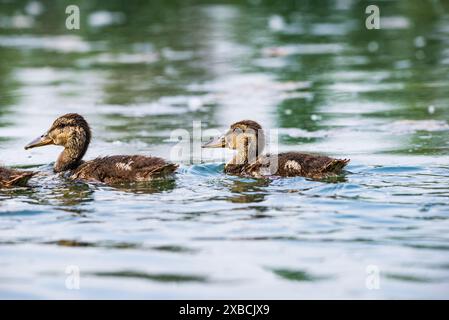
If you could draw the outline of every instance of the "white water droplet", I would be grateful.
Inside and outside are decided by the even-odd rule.
[[[197,97],[190,97],[188,101],[188,109],[193,112],[198,111],[202,108],[203,104],[203,100]]]
[[[274,31],[279,31],[283,29],[284,29],[285,25],[284,19],[280,16],[278,15],[274,15],[270,17],[268,23],[269,28]]]
[[[423,36],[419,36],[414,39],[414,43],[415,47],[420,48],[424,47],[426,45],[426,41],[424,37]]]
[[[25,12],[30,15],[36,16],[41,14],[44,10],[44,8],[42,4],[40,2],[36,1],[31,1],[33,2],[28,3],[25,8]]]

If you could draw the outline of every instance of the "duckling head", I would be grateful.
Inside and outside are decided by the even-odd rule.
[[[227,148],[237,150],[241,160],[245,162],[251,162],[251,160],[255,160],[263,151],[265,140],[262,128],[257,122],[250,120],[242,120],[231,125],[229,130],[224,135],[215,138],[202,146],[204,148]]]
[[[88,124],[84,118],[80,115],[75,113],[68,113],[56,119],[48,131],[25,146],[25,150],[48,145],[54,145],[63,146],[64,150],[59,157],[55,165],[55,171],[59,172],[70,169],[77,165],[87,150],[91,137],[91,132]]]

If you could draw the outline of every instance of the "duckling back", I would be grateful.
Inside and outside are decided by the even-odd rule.
[[[225,168],[226,173],[235,175],[250,176],[260,178],[266,176],[275,176],[288,177],[301,176],[310,178],[319,179],[339,174],[350,160],[348,159],[337,159],[325,156],[300,153],[296,152],[288,152],[275,155],[266,154],[261,156],[252,164],[227,164]]]
[[[322,178],[340,173],[350,160],[348,159],[337,159],[320,155],[315,155],[292,152],[279,154],[279,164],[278,175],[283,176],[301,176],[313,178]]]
[[[0,167],[0,187],[22,186],[26,184],[31,177],[35,174],[34,172],[17,170]]]

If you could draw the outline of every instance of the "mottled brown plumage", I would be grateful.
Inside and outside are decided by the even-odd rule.
[[[103,157],[82,163],[70,176],[73,179],[100,181],[108,184],[112,184],[120,182],[139,181],[147,181],[153,178],[161,177],[173,173],[178,167],[176,164],[168,163],[162,158],[137,155],[128,156],[126,155],[119,155],[115,156]]]
[[[350,160],[348,159],[336,159],[326,156],[292,152],[281,153],[276,155],[262,154],[264,143],[264,134],[260,125],[256,122],[249,120],[244,120],[233,124],[230,129],[224,136],[217,138],[203,146],[211,148],[228,148],[237,150],[237,155],[229,162],[225,166],[225,172],[234,175],[255,177],[276,176],[288,177],[299,176],[318,179],[336,175],[340,173]]]
[[[269,176],[276,176],[289,177],[300,176],[319,179],[338,174],[341,170],[349,161],[349,159],[335,159],[325,156],[299,153],[295,152],[288,152],[275,155],[260,155],[255,162],[251,164],[236,164],[228,163],[225,167],[226,172],[234,175],[258,177]],[[270,170],[270,165],[274,166]]]
[[[24,171],[0,167],[0,188],[6,187],[19,186],[25,186],[28,181],[35,173],[30,171]]]
[[[82,159],[86,152],[91,139],[91,131],[85,119],[79,114],[72,113],[62,116],[55,120],[48,132],[35,140],[25,147],[27,149],[52,144],[64,146],[64,150],[60,155],[57,160],[54,167],[55,172],[64,172],[70,179],[101,182],[109,184],[138,181],[146,181],[173,173],[179,167],[175,164],[169,163],[162,158],[137,155],[122,155],[102,157],[92,160],[84,162]]]

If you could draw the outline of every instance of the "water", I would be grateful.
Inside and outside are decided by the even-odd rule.
[[[30,187],[0,190],[0,298],[287,298],[449,298],[449,108],[449,8],[446,2],[390,1],[381,2],[381,30],[365,30],[365,4],[356,0],[272,4],[268,1],[188,3],[179,1],[136,5],[131,2],[81,3],[81,30],[65,30],[65,7],[77,1],[41,2],[0,2],[0,159],[3,164],[40,171],[39,176],[30,181]],[[51,168],[60,150],[57,146],[23,151],[23,145],[44,132],[56,117],[67,112],[79,112],[87,118],[95,135],[85,159],[112,154],[150,154],[168,158],[175,143],[171,133],[177,128],[193,131],[192,121],[202,121],[201,127],[223,130],[232,122],[246,118],[257,120],[266,128],[278,128],[280,151],[298,150],[351,158],[346,174],[336,181],[313,181],[302,178],[263,180],[246,179],[224,175],[221,152],[203,151],[201,163],[182,164],[175,178],[146,184],[111,187],[70,182],[53,174]],[[80,290],[73,290],[73,276],[80,271]]]

